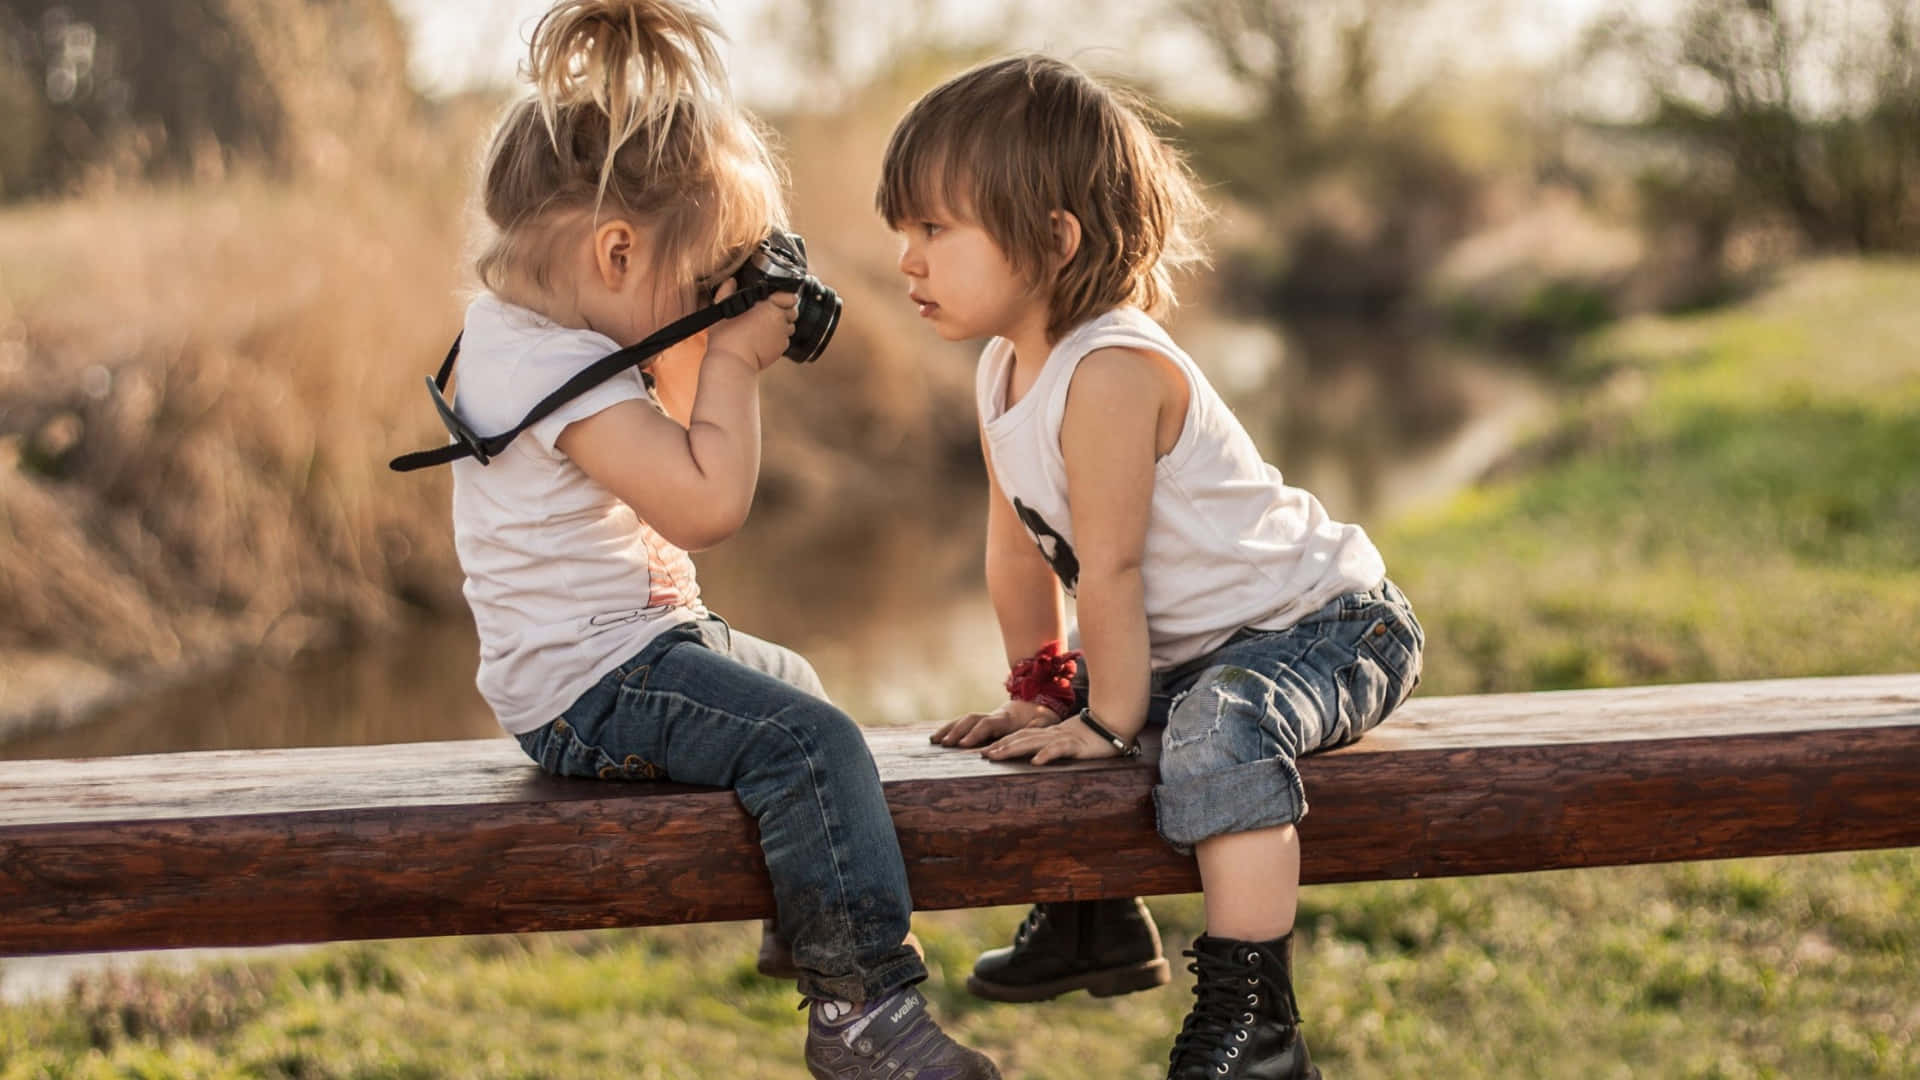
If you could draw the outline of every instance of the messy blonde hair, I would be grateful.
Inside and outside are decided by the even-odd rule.
[[[481,283],[498,292],[550,293],[557,247],[611,213],[653,228],[655,277],[691,292],[734,264],[773,227],[785,227],[784,177],[755,121],[731,99],[718,54],[719,26],[707,12],[673,0],[560,0],[542,17],[534,32],[524,73],[534,91],[510,106],[491,139],[483,164],[480,203],[488,228],[475,264]]]
[[[1070,63],[1034,53],[987,62],[947,81],[917,101],[895,128],[886,151],[875,207],[891,227],[945,212],[980,223],[1019,274],[1049,291],[1048,336],[1054,341],[1078,323],[1116,306],[1132,304],[1159,315],[1176,303],[1171,272],[1204,260],[1196,230],[1208,212],[1185,160],[1150,129],[1146,118],[1162,119],[1138,98],[1100,83]],[[1059,267],[1050,216],[1053,211],[1071,212],[1082,227],[1079,249]]]

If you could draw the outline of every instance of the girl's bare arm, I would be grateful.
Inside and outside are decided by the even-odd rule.
[[[777,294],[709,332],[705,357],[699,366],[697,384],[685,427],[639,399],[622,402],[566,427],[555,445],[671,543],[688,550],[708,548],[732,535],[746,520],[756,486],[760,456],[760,423],[757,381],[759,373],[779,357],[791,332],[792,294]]]

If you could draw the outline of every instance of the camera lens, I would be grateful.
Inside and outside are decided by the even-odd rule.
[[[798,363],[813,362],[823,353],[838,326],[843,304],[836,292],[809,274],[803,280],[798,291],[797,319],[784,355]]]

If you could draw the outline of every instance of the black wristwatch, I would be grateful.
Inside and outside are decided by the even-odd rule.
[[[1087,707],[1075,715],[1091,731],[1114,747],[1122,758],[1134,758],[1140,756],[1141,748],[1137,739],[1130,742],[1120,738],[1098,721],[1091,708]]]

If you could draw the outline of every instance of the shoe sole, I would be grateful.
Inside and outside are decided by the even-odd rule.
[[[1102,970],[1043,983],[1019,986],[998,984],[969,975],[966,986],[972,994],[986,1000],[1007,1003],[1028,1003],[1044,1001],[1078,990],[1085,990],[1095,998],[1106,998],[1155,988],[1169,983],[1171,978],[1168,962],[1163,957],[1127,967]]]

